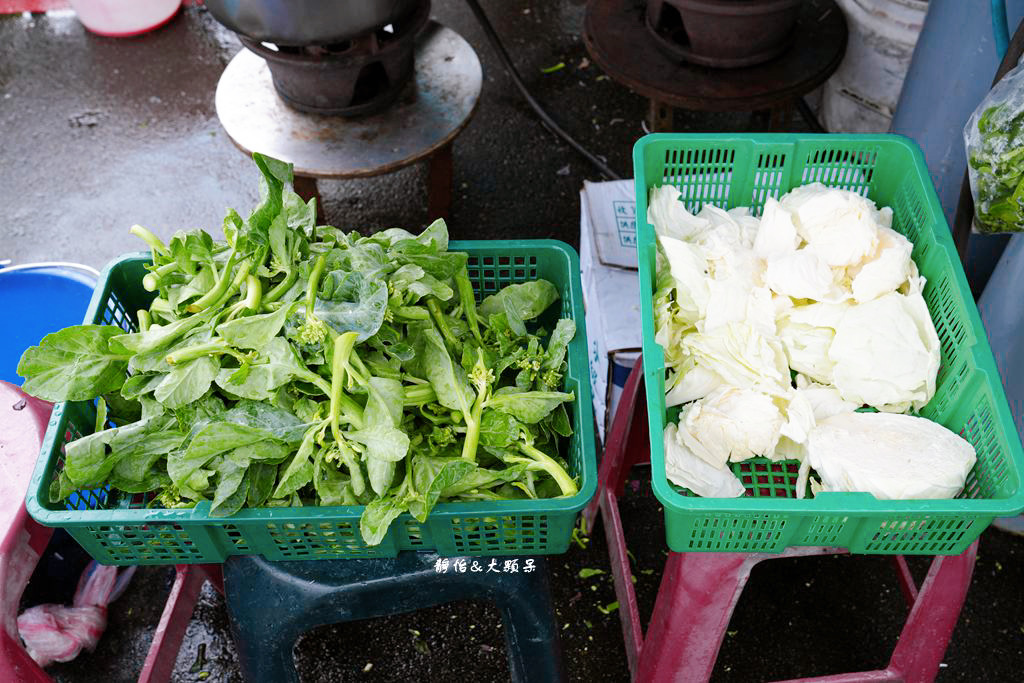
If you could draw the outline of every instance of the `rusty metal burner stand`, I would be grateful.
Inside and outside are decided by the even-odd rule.
[[[788,129],[794,108],[806,119],[813,131],[821,129],[801,97],[821,85],[838,67],[844,54],[847,40],[846,21],[834,0],[807,0],[801,5],[792,45],[777,57],[761,64],[742,68],[718,69],[686,63],[667,54],[652,38],[646,22],[645,3],[634,0],[590,0],[586,11],[583,36],[589,55],[612,79],[650,100],[648,124],[652,132],[672,130],[674,108],[708,112],[733,112],[737,111],[768,112],[767,123],[771,131]]]

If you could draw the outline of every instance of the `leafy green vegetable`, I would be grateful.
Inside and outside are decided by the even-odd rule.
[[[506,287],[499,292],[484,299],[479,308],[479,313],[484,316],[489,316],[495,314],[512,312],[518,321],[528,321],[537,317],[559,298],[558,290],[549,282],[545,280],[536,280]]]
[[[216,357],[210,356],[203,356],[173,367],[156,386],[153,392],[155,398],[168,408],[177,408],[195,401],[202,397],[208,390],[218,371],[219,363]]]
[[[976,205],[975,224],[980,231],[987,233],[1015,232],[1024,231],[1024,111],[1017,110],[1004,103],[986,109],[978,119],[978,141],[969,145],[969,165],[972,171],[972,185],[975,192]]]
[[[505,412],[526,423],[533,424],[537,423],[550,414],[559,404],[572,401],[574,397],[571,393],[533,391],[522,392],[514,391],[496,394],[489,400],[488,405],[496,410]]]
[[[363,505],[359,531],[368,545],[381,543],[394,519],[407,512],[422,523],[438,503],[574,495],[579,487],[558,455],[560,440],[572,433],[568,413],[574,394],[563,392],[567,349],[577,330],[574,321],[549,319],[554,328],[548,336],[536,322],[560,296],[555,286],[543,280],[511,285],[477,303],[464,252],[450,252],[446,225],[437,220],[418,235],[395,228],[366,237],[315,224],[315,204],[304,202],[290,189],[291,167],[257,153],[253,158],[261,174],[259,203],[246,219],[232,209],[225,215],[223,243],[201,230],[176,233],[166,244],[139,225],[131,229],[153,252],[141,286],[155,297],[148,308],[136,312],[137,330],[83,324],[51,334],[25,353],[19,366],[27,391],[50,400],[88,401],[101,396],[96,432],[67,444],[64,468],[51,483],[50,498],[62,501],[77,490],[106,484],[123,493],[152,493],[155,506],[184,507],[207,504],[212,516],[229,516],[246,506]]]
[[[50,401],[83,401],[119,389],[124,382],[129,355],[110,349],[110,339],[122,333],[117,327],[90,325],[68,327],[44,337],[39,346],[31,347],[24,352],[17,369],[18,374],[26,378],[22,388],[31,395]]]

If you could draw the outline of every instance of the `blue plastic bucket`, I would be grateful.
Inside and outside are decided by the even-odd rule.
[[[25,349],[38,343],[46,335],[65,327],[82,323],[98,279],[89,268],[72,264],[36,264],[0,269],[0,313],[3,317],[5,329],[0,334],[0,379],[20,386],[25,379],[16,373],[17,363]]]

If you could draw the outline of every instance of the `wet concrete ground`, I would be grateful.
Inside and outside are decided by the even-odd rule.
[[[164,237],[181,228],[204,227],[216,234],[226,207],[248,208],[257,197],[253,166],[232,144],[216,121],[212,97],[221,70],[240,45],[202,10],[189,9],[161,30],[136,39],[117,40],[88,35],[70,14],[0,17],[0,257],[15,261],[72,260],[99,267],[116,255],[139,247],[126,231],[138,222]],[[749,681],[883,667],[907,612],[887,560],[865,556],[769,561],[758,566],[736,610],[716,668],[715,681]],[[457,0],[435,0],[434,16],[463,35],[478,50],[486,77],[479,111],[455,144],[455,196],[450,229],[459,238],[552,237],[578,243],[578,191],[584,179],[599,179],[585,161],[543,129],[516,93],[468,10]],[[451,674],[475,681],[507,680],[500,618],[490,604],[465,603],[380,620],[317,629],[301,639],[295,654],[304,681],[420,681]],[[647,103],[609,80],[588,61],[579,35],[583,11],[581,1],[483,3],[530,87],[562,125],[627,178],[632,144],[639,135]],[[984,534],[970,592],[939,681],[1019,680],[1024,660],[1024,541],[991,529]],[[598,530],[588,546],[549,560],[568,672],[572,681],[625,681],[627,674],[617,613],[599,610],[614,601],[603,534]],[[173,575],[170,568],[142,568],[124,597],[110,608],[110,625],[96,652],[50,670],[58,681],[134,682]],[[349,229],[418,228],[426,221],[425,167],[415,166],[382,178],[321,183],[327,217],[333,224]],[[221,596],[206,588],[178,658],[174,681],[241,681]],[[650,615],[665,554],[662,514],[640,468],[637,488],[624,501],[642,615]],[[751,118],[745,113],[708,116],[678,113],[679,130],[747,130]],[[580,580],[581,568],[601,568],[607,573]],[[562,62],[566,67],[547,75],[540,70]],[[915,560],[914,569],[923,573],[927,561]]]

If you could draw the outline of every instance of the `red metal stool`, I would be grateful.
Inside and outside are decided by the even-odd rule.
[[[48,683],[52,680],[29,656],[21,644],[16,622],[19,600],[52,534],[52,529],[41,526],[28,516],[24,504],[25,496],[42,443],[52,407],[49,403],[30,397],[14,385],[0,380],[0,607],[4,625],[0,633],[0,681],[18,681],[22,683]],[[176,569],[176,577],[138,680],[142,683],[161,683],[170,679],[181,642],[203,583],[208,580],[223,592],[220,565],[178,565]]]
[[[815,547],[792,548],[780,554],[712,553],[669,553],[647,634],[642,630],[618,505],[630,467],[649,458],[647,415],[643,400],[642,359],[638,358],[627,382],[608,437],[599,472],[598,495],[583,512],[587,528],[592,528],[599,509],[603,518],[630,671],[635,681],[702,681],[710,677],[731,616],[755,563],[776,558],[845,553],[843,549]],[[916,586],[902,555],[893,558],[910,611],[886,669],[801,679],[834,683],[861,681],[932,681],[938,670],[967,593],[977,553],[977,541],[960,556],[936,556],[921,587]]]

